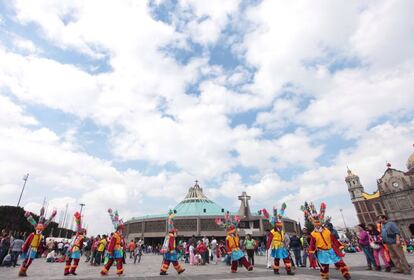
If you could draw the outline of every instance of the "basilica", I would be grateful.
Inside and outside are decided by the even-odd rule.
[[[238,211],[231,211],[231,209],[225,209],[207,197],[196,180],[195,185],[189,188],[188,193],[181,202],[177,204],[173,210],[176,214],[174,222],[176,229],[177,227],[179,237],[186,238],[193,236],[214,236],[220,239],[225,237],[225,230],[215,223],[215,218],[223,218],[224,214],[228,211],[233,215],[238,215],[241,220],[239,226],[239,233],[242,237],[249,233],[254,237],[261,237],[265,234],[265,230],[271,228],[270,222],[257,211],[251,211],[249,203],[251,197],[244,191],[238,198],[240,201],[240,207]],[[167,208],[164,214],[147,215],[140,217],[136,217],[126,222],[127,240],[143,238],[149,243],[155,243],[162,242],[167,230]],[[296,221],[286,217],[283,220],[285,231],[290,234],[299,233],[299,228]]]
[[[394,169],[388,162],[385,172],[377,181],[377,191],[371,194],[365,192],[358,176],[348,169],[346,178],[345,178],[351,198],[357,213],[359,222],[367,224],[372,223],[376,224],[376,217],[381,214],[386,214],[390,220],[396,222],[402,232],[403,237],[408,238],[414,236],[414,152],[408,159],[406,166],[408,170],[404,171]]]

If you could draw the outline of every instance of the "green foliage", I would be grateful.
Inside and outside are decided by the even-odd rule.
[[[5,229],[13,233],[26,236],[30,233],[34,231],[33,227],[27,220],[24,216],[25,211],[22,207],[10,206],[0,206],[0,230]],[[47,236],[59,237],[59,233],[61,237],[71,237],[74,233],[74,231],[67,229],[59,228],[57,222],[51,222],[47,228],[43,233],[46,237]],[[37,222],[40,217],[34,213],[31,213]]]

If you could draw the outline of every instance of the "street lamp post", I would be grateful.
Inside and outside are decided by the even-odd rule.
[[[341,214],[343,221],[345,229],[347,230],[347,226],[345,221],[343,213],[343,209],[340,209]]]
[[[84,203],[80,203],[81,209],[80,210],[80,214],[82,214],[83,207],[86,205]]]
[[[29,176],[29,173],[27,173],[27,174],[23,176],[23,180],[24,182],[21,193],[20,194],[19,201],[18,199],[17,207],[19,207],[23,193],[25,189],[26,184]]]

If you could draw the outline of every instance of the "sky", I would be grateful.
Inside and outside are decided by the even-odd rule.
[[[344,179],[348,166],[360,179],[368,193],[376,190],[376,179],[381,177],[389,161],[395,169],[406,170],[406,161],[414,149],[414,40],[413,1],[348,1],[238,1],[152,0],[148,1],[72,0],[0,1],[0,204],[16,205],[23,184],[22,175],[30,173],[21,205],[36,214],[46,197],[49,211],[56,207],[59,221],[67,203],[70,215],[84,202],[84,222],[91,235],[112,230],[106,208],[118,209],[124,220],[143,215],[165,213],[182,199],[195,180],[199,181],[207,196],[225,208],[236,212],[240,203],[236,198],[245,190],[251,197],[252,209],[271,208],[287,202],[287,216],[300,221],[303,216],[298,207],[305,201],[326,202],[335,226],[342,227],[341,208],[348,226],[356,224],[357,219]]]

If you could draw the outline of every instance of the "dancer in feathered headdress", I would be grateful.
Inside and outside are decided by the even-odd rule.
[[[294,275],[291,269],[292,264],[291,263],[288,250],[287,249],[289,241],[289,238],[283,229],[283,223],[282,219],[285,215],[286,203],[283,203],[279,211],[275,208],[273,208],[273,214],[271,217],[265,208],[262,211],[263,216],[268,219],[273,228],[270,232],[267,241],[267,249],[271,251],[271,255],[274,259],[274,264],[273,266],[274,274],[279,274],[280,264],[280,259],[283,259],[284,264],[288,275]]]
[[[113,212],[112,209],[107,209],[111,220],[114,227],[115,231],[112,236],[110,242],[108,246],[107,251],[108,262],[106,263],[101,271],[101,275],[107,275],[110,268],[114,261],[116,259],[117,275],[120,276],[123,274],[123,258],[125,243],[123,236],[123,232],[125,227],[123,221],[119,218],[119,214],[117,210]]]
[[[231,273],[237,273],[238,261],[249,271],[253,271],[253,267],[250,263],[246,258],[244,254],[240,248],[240,242],[239,237],[237,232],[237,228],[240,222],[240,216],[236,216],[232,217],[228,211],[224,216],[224,220],[217,218],[216,220],[216,224],[226,229],[226,247],[227,253],[231,258]]]
[[[22,248],[23,256],[25,260],[23,262],[20,268],[18,276],[27,276],[26,272],[28,268],[36,257],[39,247],[43,238],[42,232],[44,231],[56,215],[56,210],[53,211],[50,217],[46,220],[44,216],[45,214],[45,210],[43,206],[40,211],[39,221],[37,223],[30,212],[25,212],[25,216],[29,222],[34,228],[35,232],[31,233],[26,240]]]
[[[171,209],[168,214],[167,222],[167,226],[168,232],[164,240],[163,247],[162,245],[161,252],[163,255],[163,260],[160,271],[160,275],[167,275],[167,272],[171,262],[179,275],[186,270],[178,263],[178,254],[176,248],[177,248],[175,239],[177,231],[174,225],[174,220],[175,214]]]
[[[77,211],[74,216],[76,227],[76,233],[73,237],[70,243],[70,246],[67,252],[65,268],[64,269],[64,275],[66,276],[70,274],[77,275],[76,270],[78,266],[81,255],[81,251],[83,247],[86,231],[86,229],[82,228],[81,214]],[[73,259],[73,266],[71,264]]]
[[[324,226],[325,218],[326,204],[322,202],[320,208],[319,215],[317,212],[314,205],[312,203],[302,206],[301,209],[304,213],[306,218],[312,222],[314,226],[314,230],[311,234],[311,238],[309,250],[310,256],[315,254],[320,264],[320,272],[322,279],[329,279],[329,264],[335,264],[336,268],[341,271],[342,274],[345,279],[351,279],[348,268],[342,259],[344,255],[342,252],[343,246],[329,230]]]

